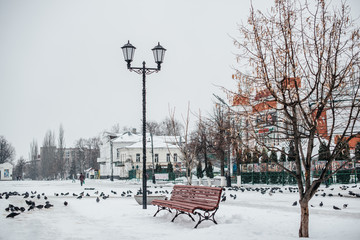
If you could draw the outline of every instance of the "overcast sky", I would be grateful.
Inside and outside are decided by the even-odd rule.
[[[142,76],[128,71],[120,48],[129,40],[136,48],[133,66],[141,66],[142,61],[146,61],[148,67],[156,67],[151,50],[158,42],[167,49],[162,70],[147,77],[147,120],[160,121],[169,116],[169,107],[176,108],[177,118],[186,113],[188,101],[193,112],[201,110],[203,114],[211,112],[214,98],[212,94],[224,95],[217,85],[235,89],[236,85],[231,76],[233,72],[232,66],[236,66],[234,54],[237,50],[233,45],[231,36],[238,37],[237,24],[247,20],[250,5],[248,0],[183,0],[179,1],[161,0],[116,0],[91,1],[87,0],[46,0],[36,1],[0,0],[0,133],[15,147],[17,160],[21,155],[27,159],[32,140],[36,139],[41,147],[46,131],[51,130],[57,135],[60,124],[64,126],[66,146],[71,147],[77,139],[95,137],[118,122],[120,126],[135,127],[140,131],[142,115]],[[274,1],[262,0],[252,0],[255,7],[263,10],[270,6]],[[360,12],[360,0],[348,1],[352,9],[353,17],[358,17]]]

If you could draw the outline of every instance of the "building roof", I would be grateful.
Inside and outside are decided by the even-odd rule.
[[[176,144],[176,138],[173,136],[153,136],[153,148],[172,148],[170,149],[178,148]],[[125,147],[125,148],[130,149],[142,148],[143,145],[142,138],[137,142],[132,144]],[[149,134],[147,136],[147,148],[151,148],[151,138]]]

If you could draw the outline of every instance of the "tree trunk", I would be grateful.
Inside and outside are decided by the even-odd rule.
[[[303,200],[300,201],[301,213],[301,220],[299,232],[299,237],[304,237],[308,238],[309,236],[309,212],[308,201],[303,199]]]

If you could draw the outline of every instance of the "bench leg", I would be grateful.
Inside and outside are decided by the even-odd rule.
[[[199,215],[199,220],[195,227],[193,228],[197,228],[198,225],[202,222],[206,220],[208,220],[213,221],[216,225],[217,223],[214,217],[216,212],[217,212],[218,208],[215,211],[210,214],[208,211],[206,211],[202,214],[199,212],[197,212],[195,213]]]
[[[158,210],[157,211],[154,215],[153,217],[155,217],[159,211],[163,210],[167,210],[171,213],[172,213],[170,209],[165,207],[159,206],[158,205]]]
[[[177,218],[179,215],[184,214],[188,215],[191,219],[195,222],[194,218],[190,215],[190,213],[185,212],[176,210],[176,213],[174,217],[171,222],[174,222],[175,218]]]

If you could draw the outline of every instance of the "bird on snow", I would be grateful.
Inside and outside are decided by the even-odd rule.
[[[333,209],[337,210],[341,210],[341,209],[335,206],[333,206]]]
[[[96,199],[96,202],[100,202],[100,200],[98,196]]]
[[[222,198],[221,202],[225,202],[226,200],[226,196],[222,197]]]
[[[5,217],[7,218],[13,218],[21,213],[17,213],[14,212],[10,213],[10,214]]]
[[[347,208],[348,204],[343,204],[343,207],[344,209]]]
[[[68,204],[67,200],[66,202],[65,200],[64,205],[67,206]]]
[[[36,208],[41,209],[45,206],[42,205],[37,205]]]
[[[297,201],[296,201],[291,205],[293,206],[297,206]]]
[[[78,199],[82,199],[82,195],[80,195],[76,198]]]
[[[53,207],[53,205],[49,203],[47,203],[44,207],[47,209],[51,207]]]
[[[322,207],[323,206],[323,202],[320,202],[319,206]]]

